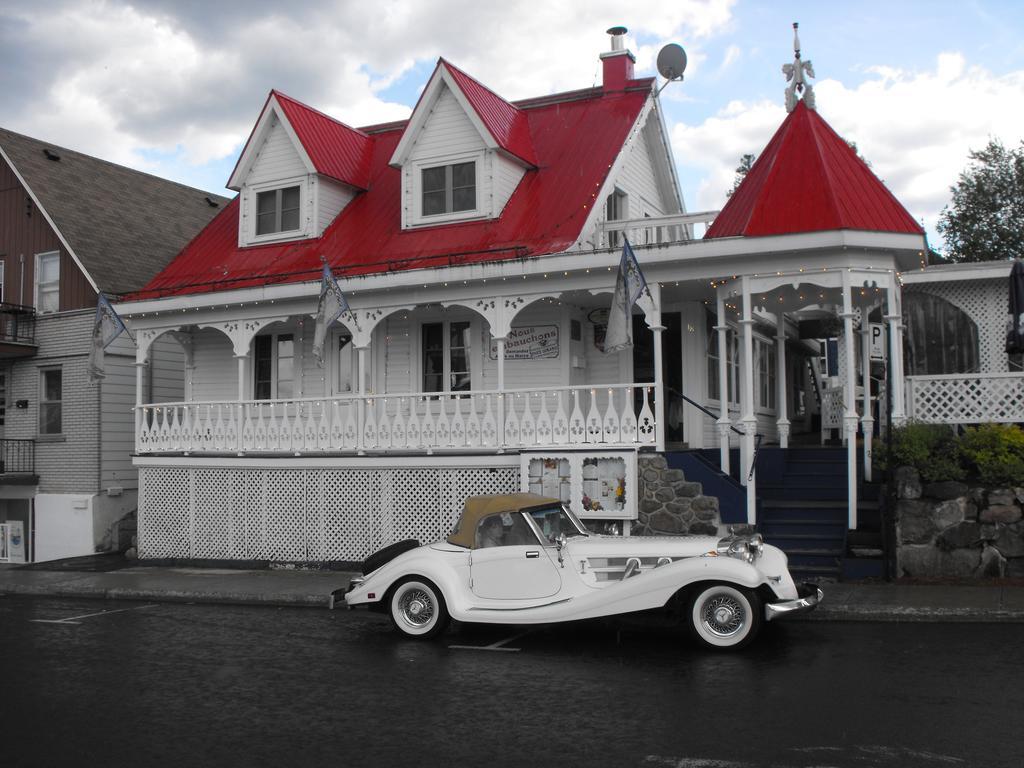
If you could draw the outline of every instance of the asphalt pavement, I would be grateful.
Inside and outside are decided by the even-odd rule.
[[[103,555],[21,566],[0,564],[0,595],[11,594],[45,596],[224,604],[258,604],[278,606],[329,608],[332,604],[332,593],[345,588],[356,572],[285,567],[256,568],[248,569],[146,565],[124,560],[120,555]],[[816,610],[794,619],[845,621],[913,621],[1024,622],[1024,585],[996,581],[976,584],[923,584],[896,582],[846,582],[821,584],[825,597]]]

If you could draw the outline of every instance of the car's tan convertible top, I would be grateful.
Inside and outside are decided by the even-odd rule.
[[[492,514],[504,512],[512,513],[546,507],[562,505],[560,500],[529,493],[515,493],[500,495],[484,495],[467,498],[461,515],[452,533],[447,539],[450,544],[470,548],[474,548],[474,534],[481,519]]]

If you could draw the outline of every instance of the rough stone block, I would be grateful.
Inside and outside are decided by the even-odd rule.
[[[1015,497],[1018,503],[1024,504],[1024,487],[1014,487],[1014,493]]]
[[[998,523],[1011,524],[1022,520],[1022,512],[1020,506],[1014,505],[991,505],[980,512],[979,518],[982,522],[989,523]]]
[[[1005,487],[1004,489],[994,489],[989,491],[988,496],[988,506],[1009,506],[1015,504],[1016,498],[1014,491]]]
[[[975,487],[970,489],[968,496],[971,502],[975,504],[980,508],[986,506],[986,490],[982,487]]]
[[[662,509],[663,504],[655,500],[645,499],[639,503],[639,511],[646,514],[650,515],[659,511]]]
[[[666,469],[661,471],[661,478],[663,482],[670,483],[674,483],[685,480],[685,476],[682,470],[676,469]]]
[[[702,496],[704,495],[695,497],[692,501],[691,506],[694,511],[711,511],[718,512],[719,508],[719,498],[712,496]]]
[[[682,481],[672,483],[672,488],[677,497],[692,498],[699,496],[702,492],[702,485],[698,482],[692,482]]]
[[[664,456],[659,454],[645,456],[640,459],[641,465],[645,467],[651,467],[657,469],[663,469],[667,467],[667,462]]]
[[[665,511],[684,520],[689,521],[695,517],[688,500],[684,499],[665,504]]]
[[[642,473],[642,479],[646,482],[657,482],[659,479],[659,472],[655,469],[644,469]]]
[[[982,578],[999,578],[1005,576],[1006,573],[1007,561],[998,550],[993,547],[985,547],[981,555],[981,560],[976,575]]]
[[[931,505],[920,500],[902,499],[896,503],[896,512],[900,544],[922,544],[929,543],[938,530],[931,516]]]
[[[923,496],[939,500],[949,500],[964,496],[968,493],[968,486],[963,483],[955,481],[946,481],[942,482],[930,483],[924,486],[923,491]]]
[[[685,528],[682,522],[679,518],[664,511],[652,515],[649,519],[649,525],[653,531],[675,534],[683,532]]]
[[[992,543],[1000,552],[1003,556],[1008,558],[1019,557],[1024,557],[1024,523],[1019,522],[1012,525],[1008,525],[1004,526]]]
[[[956,499],[940,502],[932,507],[931,517],[937,528],[941,530],[957,524],[961,522],[965,519],[965,501],[962,503]]]
[[[718,520],[718,515],[717,510],[707,509],[700,509],[694,513],[697,519],[707,521]]]
[[[965,520],[978,520],[978,506],[973,502],[968,500],[969,497],[964,499],[964,516]]]
[[[655,499],[662,502],[668,502],[672,501],[677,497],[672,488],[665,488],[663,487],[656,490],[654,494]]]
[[[930,546],[911,546],[898,549],[899,568],[906,576],[921,577],[965,577],[972,576],[978,568],[981,560],[981,552],[977,550],[959,549],[947,553]]]
[[[978,523],[966,521],[948,528],[940,533],[936,540],[936,545],[945,551],[951,551],[957,549],[976,547],[982,545],[982,530]]]
[[[707,535],[712,536],[717,535],[718,529],[715,525],[705,522],[698,522],[700,521],[692,523],[689,527],[689,533],[697,535]]]
[[[921,497],[922,493],[922,488],[918,472],[914,467],[900,467],[896,469],[895,475],[896,493],[898,499],[917,499]]]

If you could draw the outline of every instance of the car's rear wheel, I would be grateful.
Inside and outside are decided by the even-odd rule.
[[[752,642],[760,628],[762,620],[762,605],[759,596],[754,592],[741,587],[727,584],[712,584],[696,590],[690,603],[689,617],[691,630],[697,640],[706,647],[716,649],[739,649]]]
[[[401,634],[418,639],[429,639],[442,633],[448,625],[449,616],[444,599],[439,589],[429,580],[418,577],[411,577],[398,584],[391,592],[389,602],[389,615],[394,626]]]

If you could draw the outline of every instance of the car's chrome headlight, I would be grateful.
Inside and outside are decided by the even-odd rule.
[[[760,534],[755,534],[748,537],[732,536],[721,539],[718,543],[716,550],[718,555],[733,557],[751,563],[762,554],[764,545],[763,538]]]

